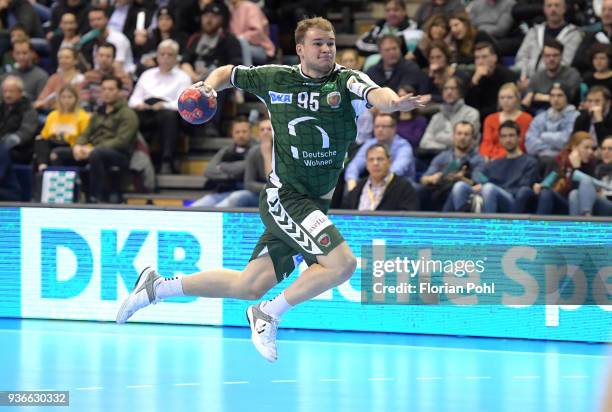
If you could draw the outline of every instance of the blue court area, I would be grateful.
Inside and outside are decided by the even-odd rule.
[[[27,410],[124,411],[376,411],[538,411],[597,411],[609,366],[609,346],[600,344],[385,334],[283,330],[279,331],[279,362],[269,365],[252,347],[248,328],[232,328],[141,324],[117,325],[110,323],[0,319],[0,390],[70,390],[70,408],[22,408]]]

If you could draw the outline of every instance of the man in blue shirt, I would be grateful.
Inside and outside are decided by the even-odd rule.
[[[461,210],[468,201],[469,195],[476,193],[481,194],[484,202],[483,212],[488,213],[507,212],[514,213],[524,213],[527,202],[535,195],[531,188],[538,180],[538,162],[534,157],[524,154],[519,147],[520,128],[517,123],[511,120],[507,120],[500,125],[499,132],[500,143],[507,152],[507,156],[486,164],[481,172],[473,176],[475,182],[474,186],[462,181],[454,184],[451,196],[455,210]]]
[[[448,195],[456,182],[463,181],[472,183],[471,177],[480,172],[484,164],[484,158],[478,153],[478,149],[475,143],[475,130],[472,123],[465,121],[459,121],[453,127],[453,148],[443,151],[436,156],[420,180],[421,186],[419,190],[422,208],[426,210],[442,211],[452,211],[457,210],[452,203],[452,197]]]
[[[351,162],[347,165],[345,173],[345,180],[347,184],[348,191],[350,191],[355,187],[360,176],[366,170],[366,152],[369,147],[376,143],[382,143],[387,145],[390,149],[392,162],[390,171],[395,174],[414,181],[416,172],[414,158],[412,148],[410,144],[396,133],[397,117],[389,113],[378,113],[374,120],[374,131],[375,139],[367,140],[361,147]]]

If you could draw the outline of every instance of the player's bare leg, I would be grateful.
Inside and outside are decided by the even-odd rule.
[[[167,298],[186,295],[213,298],[232,298],[253,300],[258,299],[277,283],[272,262],[267,254],[249,262],[243,271],[224,269],[214,269],[196,273],[192,275],[165,279],[152,268],[146,268],[140,275],[133,290],[124,302],[119,311],[116,319],[117,323],[124,323],[138,310]]]
[[[312,265],[299,276],[288,288],[273,299],[250,306],[247,311],[247,317],[252,330],[252,339],[255,346],[266,359],[272,362],[277,359],[276,334],[282,314],[292,307],[300,303],[313,298],[325,291],[343,283],[351,277],[356,267],[356,260],[347,243],[343,242],[325,256],[317,256],[318,263]]]

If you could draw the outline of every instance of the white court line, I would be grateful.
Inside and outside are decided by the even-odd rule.
[[[127,385],[126,388],[133,389],[147,388],[151,388],[154,386],[149,384],[150,385]]]
[[[41,392],[58,391],[55,389],[29,389],[24,391],[28,392]]]
[[[200,382],[196,382],[194,383],[174,383],[173,386],[180,386],[178,387],[187,386],[200,386],[201,384]]]
[[[341,382],[346,381],[346,379],[332,378],[321,378],[320,381],[323,382]]]
[[[370,381],[392,381],[395,379],[393,378],[376,377],[372,377],[367,379]]]
[[[515,379],[526,380],[536,379],[540,379],[540,376],[536,375],[516,375],[511,378]]]
[[[488,353],[512,355],[542,356],[549,357],[556,356],[560,357],[583,358],[602,358],[609,359],[610,355],[552,353],[548,352],[531,352],[504,350],[442,347],[411,345],[398,345],[375,343],[343,342],[333,342],[302,340],[279,340],[284,344],[299,344],[308,343],[309,345],[338,346],[360,347],[367,348],[387,348],[397,350],[403,349],[412,350],[427,350],[431,351],[483,353]],[[208,336],[184,336],[168,335],[146,334],[138,334],[120,335],[115,333],[95,332],[54,331],[36,330],[8,329],[0,329],[0,333],[11,333],[56,334],[64,336],[69,335],[83,336],[87,335],[113,337],[113,339],[130,337],[136,339],[149,339],[153,337],[161,339],[170,339],[193,340],[201,341],[208,340],[218,341],[222,340],[229,341],[251,342],[251,338],[206,337]],[[449,337],[441,335],[439,337]]]
[[[442,380],[442,377],[417,377],[416,379],[420,381],[429,381]]]
[[[103,387],[79,387],[81,388],[76,388],[76,390],[89,391],[98,390],[102,390],[105,388]]]
[[[222,383],[228,385],[235,384],[247,384],[250,382],[246,381],[226,381]]]
[[[587,375],[562,375],[564,376],[560,376],[564,379],[586,379],[590,377]]]
[[[490,376],[465,376],[465,379],[468,380],[477,380],[492,379],[492,377]]]
[[[296,380],[272,380],[269,382],[274,383],[295,383],[298,381]]]

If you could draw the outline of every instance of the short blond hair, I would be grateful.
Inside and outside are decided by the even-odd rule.
[[[324,18],[320,17],[310,18],[301,20],[298,24],[295,31],[295,40],[296,44],[303,44],[305,35],[308,30],[312,28],[316,28],[325,31],[329,31],[335,33],[334,27],[330,21]]]

